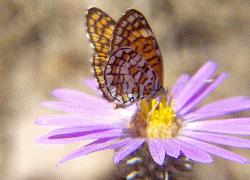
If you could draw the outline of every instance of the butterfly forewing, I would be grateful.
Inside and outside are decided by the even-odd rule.
[[[94,46],[95,52],[93,59],[93,66],[96,78],[99,84],[99,87],[103,93],[104,97],[111,101],[113,100],[113,98],[109,93],[105,85],[104,78],[104,69],[109,59],[110,51],[111,40],[113,35],[114,25],[115,27],[115,21],[103,11],[97,8],[90,8],[88,11],[86,18],[87,33],[92,44]]]
[[[123,104],[135,102],[141,99],[152,95],[158,92],[161,87],[161,84],[157,74],[143,57],[134,50],[128,47],[122,47],[115,50],[110,57],[110,58],[104,72],[104,75],[107,88],[111,96],[115,99],[118,104]]]
[[[141,13],[136,10],[133,9],[128,11],[127,12],[124,16],[122,16],[115,26],[115,28],[113,34],[113,38],[111,44],[111,52],[120,47],[126,46],[130,47],[143,57],[148,63],[156,73],[160,80],[162,86],[163,82],[163,65],[161,53],[156,40],[150,27],[145,18]]]

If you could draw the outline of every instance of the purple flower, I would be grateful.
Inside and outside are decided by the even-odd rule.
[[[166,155],[177,158],[182,154],[191,160],[206,163],[210,163],[213,161],[211,155],[214,155],[241,163],[249,163],[249,161],[240,155],[213,144],[244,148],[250,148],[250,141],[233,135],[250,135],[250,117],[234,118],[225,116],[250,109],[250,97],[242,96],[233,97],[213,102],[201,107],[199,106],[201,102],[215,90],[227,77],[226,72],[215,76],[217,66],[215,62],[209,61],[203,66],[191,77],[186,74],[181,75],[169,95],[163,93],[158,99],[148,100],[145,99],[125,109],[114,109],[113,104],[105,101],[104,99],[91,96],[79,91],[67,89],[57,89],[53,91],[52,95],[59,100],[44,102],[43,105],[50,108],[68,113],[38,118],[35,124],[49,126],[59,126],[60,128],[53,131],[37,140],[38,143],[52,144],[63,143],[71,143],[88,139],[93,141],[68,155],[61,160],[60,163],[101,150],[116,149],[116,154],[113,160],[117,163],[138,149],[144,144],[147,143],[152,157],[159,165],[163,164]],[[89,86],[95,89],[94,81],[86,81]]]

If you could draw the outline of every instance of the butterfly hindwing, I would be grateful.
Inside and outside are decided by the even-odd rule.
[[[144,58],[134,50],[129,47],[122,47],[115,50],[110,57],[105,69],[104,74],[106,86],[111,96],[115,99],[118,104],[123,104],[135,102],[141,99],[152,95],[158,92],[161,87],[161,84],[158,76],[156,73]]]
[[[115,21],[103,11],[97,8],[90,8],[87,13],[86,18],[87,33],[91,42],[94,47],[95,53],[93,57],[93,64],[92,64],[94,69],[95,75],[99,85],[99,87],[103,93],[104,97],[108,99],[109,101],[113,101],[113,99],[108,92],[104,81],[104,69],[109,59],[110,51],[111,40],[113,35],[114,25],[115,27]]]
[[[127,11],[125,15],[121,17],[119,21],[116,23],[113,34],[113,38],[111,44],[111,51],[113,51],[118,48],[124,46],[129,46],[144,58],[157,74],[160,80],[161,84],[163,84],[163,65],[161,53],[156,40],[151,29],[144,16],[139,12],[136,10],[132,9],[128,11]]]

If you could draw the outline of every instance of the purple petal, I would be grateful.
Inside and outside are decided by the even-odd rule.
[[[124,139],[118,142],[109,139],[105,140],[104,138],[104,142],[102,139],[103,142],[101,142],[98,140],[85,146],[84,146],[77,150],[71,153],[66,156],[61,160],[59,162],[60,164],[78,157],[81,156],[89,154],[94,152],[108,149],[112,149],[120,147],[126,145],[129,141],[131,139]]]
[[[53,96],[63,101],[74,103],[87,104],[94,104],[96,105],[101,104],[106,105],[107,103],[107,102],[100,98],[89,95],[83,92],[71,89],[55,89],[52,93]]]
[[[184,119],[190,122],[190,121],[194,121],[196,120],[209,118],[222,116],[226,115],[243,111],[248,110],[250,109],[250,100],[248,97],[242,96],[238,96],[240,97],[235,97],[217,101],[204,106],[193,112],[183,116]]]
[[[201,141],[186,137],[178,137],[178,138],[191,144],[197,148],[201,149],[211,154],[213,154],[223,158],[238,162],[243,163],[249,163],[249,161],[243,157],[237,154],[232,152],[216,146],[206,143]]]
[[[192,97],[197,92],[202,88],[207,80],[210,79],[215,72],[217,68],[217,66],[215,62],[209,61],[199,69],[186,85],[179,95],[175,100],[175,111],[178,112]]]
[[[164,161],[165,157],[165,150],[164,145],[160,140],[154,139],[150,139],[148,144],[150,153],[151,153],[151,155],[154,160],[157,164],[162,165]]]
[[[166,154],[172,157],[177,158],[180,156],[180,146],[177,144],[172,140],[165,140],[164,143]]]
[[[232,146],[237,147],[246,148],[250,148],[250,140],[244,139],[241,138],[224,135],[211,133],[197,132],[184,131],[180,133],[182,134],[181,135],[190,137],[201,140],[205,141],[219,144]]]
[[[132,153],[140,147],[145,141],[145,139],[139,138],[135,138],[137,139],[132,139],[128,144],[117,151],[115,156],[114,161],[115,163],[119,163],[119,162],[130,154]]]
[[[96,144],[104,143],[108,142],[112,142],[112,139],[114,142],[114,138],[100,138],[102,139],[98,139],[92,142],[85,145],[84,147]]]
[[[220,100],[215,101],[206,105],[199,109],[200,112],[207,112],[211,111],[211,109],[217,110],[216,109],[229,105],[232,106],[235,104],[237,104],[237,105],[242,103],[243,102],[250,99],[249,98],[248,96],[235,96],[237,97],[232,97]]]
[[[204,151],[188,143],[187,143],[184,141],[177,139],[179,140],[174,140],[174,142],[175,142],[179,145],[181,150],[186,157],[192,160],[204,163],[211,163],[213,161],[210,155]]]
[[[68,134],[78,132],[86,132],[98,130],[108,130],[111,128],[107,126],[88,126],[82,127],[84,126],[79,126],[77,127],[69,127],[57,129],[50,132],[49,131],[49,136],[52,136],[60,134]]]
[[[133,116],[134,114],[137,110],[137,106],[135,102],[134,104],[133,104],[128,107],[125,108],[127,109],[120,109],[122,110],[126,110],[129,115],[130,113],[130,117],[132,113]],[[118,112],[119,114],[121,113],[119,112]]]
[[[235,118],[223,120],[218,120],[202,121],[187,123],[183,126],[183,130],[193,130],[211,132],[220,133],[231,134],[250,135],[250,118],[246,118],[248,117],[244,118]]]
[[[95,91],[99,90],[98,89],[98,85],[95,79],[85,79],[84,82],[88,87]]]
[[[40,117],[34,121],[37,125],[54,126],[92,126],[101,125],[114,127],[119,126],[119,118],[116,116],[109,116],[111,115],[103,116],[98,114],[94,114],[90,116],[85,114],[65,114],[61,115],[57,115],[42,117]]]
[[[182,74],[177,80],[172,90],[172,93],[174,98],[178,97],[179,94],[183,89],[190,79],[190,76],[187,74]]]
[[[126,130],[120,129],[108,129],[104,127],[77,127],[73,128],[64,128],[52,131],[48,135],[40,137],[36,142],[40,144],[62,144],[76,142],[87,139],[107,138],[114,137],[120,137],[126,135]]]
[[[221,84],[225,81],[224,80],[228,77],[228,74],[226,73],[222,73],[221,75],[217,77],[215,81],[202,91],[197,98],[196,98],[186,106],[182,109],[180,109],[182,110],[178,113],[182,115],[187,113],[188,112],[192,110],[198,105],[207,97]]]
[[[104,105],[100,103],[99,105],[89,104],[72,103],[68,102],[52,101],[46,101],[42,103],[43,106],[49,108],[56,110],[73,113],[77,113],[92,114],[96,114],[94,113],[98,112],[98,114],[110,114],[114,112],[114,109],[108,104]],[[99,107],[101,106],[102,108]]]
[[[83,137],[86,139],[89,139],[94,138],[92,139],[100,138],[117,137],[123,136],[126,135],[126,134],[123,129],[106,129],[108,130],[101,129],[97,129],[99,130],[94,130],[86,132],[85,131],[81,132],[77,132],[64,134],[58,134],[47,137],[52,140],[61,139],[70,139],[74,138]]]

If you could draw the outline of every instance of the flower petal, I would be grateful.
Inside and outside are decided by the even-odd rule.
[[[84,82],[86,85],[94,91],[98,90],[98,85],[95,79],[85,79]]]
[[[123,123],[119,121],[119,118],[123,116],[118,117],[113,115],[114,116],[106,115],[108,116],[103,116],[96,113],[96,114],[89,115],[85,114],[70,114],[54,115],[42,117],[40,117],[34,121],[37,125],[54,126],[92,126],[101,125],[115,127],[116,127]]]
[[[181,150],[186,157],[192,160],[204,163],[211,163],[213,161],[210,155],[206,152],[188,143],[187,143],[184,141],[178,139],[173,141],[179,145]]]
[[[75,113],[93,114],[95,114],[97,111],[99,115],[112,114],[114,111],[114,109],[107,103],[104,105],[100,103],[99,105],[91,104],[84,104],[68,102],[52,101],[46,101],[42,103],[43,106],[52,109],[66,112]],[[100,108],[101,107],[103,108]]]
[[[209,61],[199,69],[186,85],[179,95],[175,100],[175,111],[178,112],[192,97],[198,91],[205,85],[207,80],[210,79],[215,72],[217,68],[217,66],[215,62],[211,61]]]
[[[234,96],[236,97],[232,97],[228,98],[215,101],[206,105],[201,108],[198,109],[199,112],[208,112],[212,110],[213,109],[215,110],[222,107],[228,106],[232,106],[236,104],[238,105],[247,100],[249,100],[249,97],[247,96]]]
[[[136,150],[145,142],[145,139],[139,138],[135,138],[137,139],[132,139],[128,144],[117,151],[115,156],[114,161],[116,163],[118,163],[123,159]]]
[[[190,76],[187,74],[182,74],[177,80],[172,90],[172,93],[174,98],[178,97],[179,94],[183,89],[190,79]]]
[[[150,139],[148,144],[150,153],[151,153],[151,155],[154,160],[157,164],[162,165],[164,163],[165,155],[165,150],[164,145],[160,140],[154,139]]]
[[[223,120],[219,120],[201,121],[194,122],[188,123],[190,122],[186,123],[183,127],[183,130],[193,130],[211,132],[220,133],[231,134],[250,135],[250,118],[248,117],[244,118],[235,118]]]
[[[181,132],[181,135],[186,136],[197,139],[204,141],[215,143],[219,144],[232,146],[237,147],[246,148],[250,148],[250,140],[225,135],[210,133],[198,132],[185,131]]]
[[[250,101],[249,97],[243,96],[238,96],[240,97],[235,97],[217,101],[204,106],[193,112],[183,116],[184,119],[190,122],[193,121],[201,119],[205,119],[209,118],[222,116],[226,115],[243,111],[248,110],[250,109]]]
[[[177,158],[180,156],[180,146],[173,141],[171,140],[165,140],[164,143],[166,154],[172,157]]]
[[[127,133],[122,129],[109,129],[104,127],[100,127],[94,126],[92,127],[82,127],[66,128],[58,129],[51,132],[48,135],[38,138],[36,142],[40,144],[62,144],[75,142],[87,139],[109,138],[114,137],[120,137],[125,135]]]
[[[178,137],[178,138],[191,144],[197,148],[201,149],[211,154],[217,155],[217,156],[234,161],[241,163],[249,163],[249,161],[245,158],[237,154],[219,147],[197,140],[191,138],[185,137],[181,136],[183,137]]]
[[[98,140],[80,148],[77,150],[71,153],[66,156],[61,160],[59,162],[60,164],[78,157],[81,156],[89,154],[94,152],[108,149],[112,149],[117,148],[123,146],[127,144],[129,140],[128,139],[124,139],[118,142],[114,141],[115,140],[106,139],[102,139],[100,140],[102,141]]]
[[[55,89],[52,93],[53,96],[63,101],[74,103],[87,104],[93,104],[97,105],[101,103],[102,104],[107,104],[107,102],[100,98],[92,96],[80,91],[71,89]]]
[[[185,114],[190,111],[192,110],[198,105],[207,97],[221,84],[225,81],[224,80],[228,77],[228,74],[226,73],[221,73],[221,75],[217,77],[215,81],[211,84],[206,87],[208,88],[206,88],[201,92],[200,93],[196,98],[191,101],[193,102],[191,102],[182,108],[179,113],[181,115]]]

